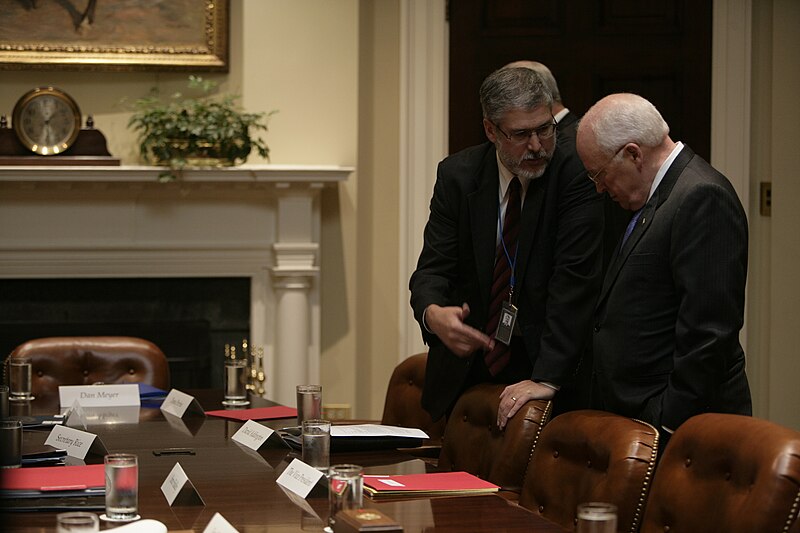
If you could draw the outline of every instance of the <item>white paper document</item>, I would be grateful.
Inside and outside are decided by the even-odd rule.
[[[419,438],[426,439],[430,437],[423,431],[419,429],[377,424],[361,424],[357,425],[337,425],[331,426],[331,437],[396,437]]]

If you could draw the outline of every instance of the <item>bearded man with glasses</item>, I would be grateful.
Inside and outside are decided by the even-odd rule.
[[[527,68],[503,68],[486,77],[480,90],[484,129],[489,142],[464,150],[445,159],[439,165],[422,252],[410,282],[411,304],[429,351],[422,402],[435,421],[449,413],[461,392],[478,383],[493,382],[507,385],[501,394],[497,419],[500,429],[529,399],[559,399],[557,392],[574,378],[590,331],[591,314],[600,288],[603,221],[602,197],[596,193],[575,151],[556,144],[557,127],[552,114],[552,96],[537,73]]]

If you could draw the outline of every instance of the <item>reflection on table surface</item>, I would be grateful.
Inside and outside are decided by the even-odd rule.
[[[246,531],[321,531],[328,514],[327,496],[312,496],[296,505],[275,481],[283,470],[298,453],[269,441],[257,452],[230,440],[243,423],[215,417],[180,419],[163,415],[157,407],[141,407],[137,424],[128,422],[131,413],[126,413],[125,423],[108,416],[103,420],[113,419],[115,423],[91,424],[87,429],[99,437],[109,452],[131,452],[140,456],[139,511],[142,517],[160,520],[171,530],[203,530],[215,513],[219,512],[242,533]],[[376,502],[365,498],[365,506],[377,508],[403,525],[405,532],[468,531],[472,532],[525,531],[563,531],[558,527],[496,495]],[[331,453],[331,463],[355,463],[363,466],[367,474],[386,474],[422,473],[431,467],[423,461],[399,450],[370,452]],[[170,507],[159,488],[178,461],[205,502],[206,506]],[[22,513],[3,513],[3,531],[22,532],[55,531],[55,512],[26,512]],[[221,391],[184,391],[196,397],[205,410],[221,409]],[[25,431],[23,448],[27,452],[43,448],[48,431]],[[35,401],[11,414],[53,414],[52,406],[36,405]],[[195,455],[154,455],[153,451],[166,448],[191,448]],[[295,418],[260,422],[274,429],[296,424]],[[252,398],[252,407],[276,405],[260,398]],[[88,457],[86,463],[102,462],[102,457]]]

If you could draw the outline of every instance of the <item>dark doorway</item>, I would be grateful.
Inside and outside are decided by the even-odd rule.
[[[489,73],[511,61],[525,59],[540,61],[549,67],[557,79],[564,104],[580,116],[601,97],[614,92],[634,92],[652,101],[670,125],[672,139],[684,141],[706,160],[710,159],[712,0],[541,0],[534,2],[522,0],[449,0],[450,41],[450,90],[449,153],[484,141],[478,92],[481,82]]]
[[[73,336],[116,335],[140,337],[154,342],[166,355],[169,363],[172,387],[181,389],[221,387],[225,343],[239,345],[242,340],[249,337],[250,303],[250,278],[116,278],[112,279],[17,279],[0,281],[0,349],[4,358],[18,345],[29,339],[52,336]]]

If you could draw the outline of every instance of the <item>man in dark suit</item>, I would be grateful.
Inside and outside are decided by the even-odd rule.
[[[607,271],[595,315],[593,342],[594,353],[593,398],[596,407],[649,422],[659,429],[665,438],[689,417],[706,411],[751,415],[751,400],[745,369],[745,355],[737,337],[743,324],[748,238],[747,217],[731,183],[688,147],[669,138],[669,128],[657,109],[641,96],[615,93],[600,100],[584,115],[577,133],[577,150],[599,192],[608,191],[612,199],[634,214]]]
[[[486,77],[480,91],[484,130],[490,142],[464,150],[440,162],[418,267],[410,279],[411,304],[425,341],[430,346],[422,403],[435,420],[448,413],[463,390],[478,382],[508,383],[501,395],[497,421],[500,428],[529,399],[552,399],[561,385],[573,376],[586,341],[600,283],[603,221],[601,197],[595,193],[576,154],[557,148],[551,96],[536,73],[526,68],[503,68]],[[515,222],[509,220],[516,209],[519,214]]]

